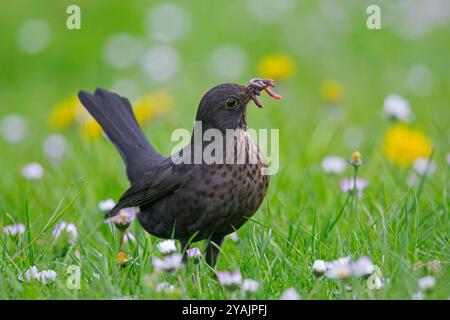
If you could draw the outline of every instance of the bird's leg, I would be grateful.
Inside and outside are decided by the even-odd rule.
[[[181,244],[181,252],[183,256],[182,258],[182,262],[185,264],[187,264],[188,260],[187,251],[189,248],[189,244],[188,240],[180,240]]]
[[[217,261],[217,257],[219,253],[220,249],[220,247],[224,239],[224,237],[223,236],[217,237],[213,236],[208,241],[206,248],[206,254],[205,259],[209,266],[213,267],[214,269]]]

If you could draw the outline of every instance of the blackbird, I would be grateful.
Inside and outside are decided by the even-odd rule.
[[[269,179],[265,157],[247,132],[247,105],[252,99],[258,107],[262,107],[257,98],[263,90],[276,99],[282,98],[270,89],[275,83],[269,79],[252,79],[247,86],[230,83],[217,85],[211,89],[202,97],[197,110],[196,123],[202,124],[194,127],[190,143],[184,148],[170,157],[166,158],[159,154],[145,137],[134,115],[130,102],[125,98],[103,89],[97,89],[93,95],[81,90],[78,96],[83,105],[102,127],[106,135],[115,146],[125,163],[127,175],[131,185],[107,216],[111,217],[119,213],[122,208],[139,207],[137,218],[142,227],[151,234],[166,239],[177,239],[181,241],[182,250],[186,250],[191,242],[207,239],[205,261],[214,268],[223,238],[238,229],[257,211],[268,189]],[[202,139],[199,144],[194,142],[194,138],[198,133],[202,137],[210,128],[224,135],[231,129],[233,134],[231,139],[214,140]],[[215,140],[217,147],[212,153],[212,158],[203,155]],[[200,154],[201,161],[189,161]],[[214,156],[223,153],[222,161]]]

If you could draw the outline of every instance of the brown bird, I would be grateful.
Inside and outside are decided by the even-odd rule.
[[[138,220],[143,228],[151,234],[163,238],[179,239],[184,251],[191,242],[207,239],[205,259],[209,265],[215,266],[221,243],[226,235],[238,229],[257,211],[268,189],[269,179],[265,157],[256,144],[247,133],[247,105],[252,99],[257,106],[262,107],[257,97],[263,90],[276,99],[282,98],[271,91],[270,87],[274,87],[273,81],[268,79],[254,79],[246,86],[235,84],[221,84],[209,90],[202,98],[198,107],[196,118],[197,124],[194,128],[190,144],[180,151],[168,158],[161,156],[147,140],[137,122],[128,99],[102,89],[97,89],[93,95],[80,90],[79,98],[83,105],[102,127],[105,133],[115,146],[123,159],[131,186],[121,197],[116,206],[108,213],[109,217],[116,215],[123,207],[139,207]],[[202,137],[207,131],[223,135],[223,139],[203,139],[197,144],[194,137],[198,135]],[[233,134],[226,137],[230,129]]]

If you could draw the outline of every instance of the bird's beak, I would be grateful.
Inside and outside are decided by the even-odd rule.
[[[270,79],[266,79],[254,78],[249,81],[249,86],[248,84],[246,88],[247,90],[249,99],[253,100],[257,107],[262,108],[262,104],[259,101],[257,97],[258,96],[260,95],[262,91],[264,91],[271,97],[277,100],[281,100],[282,96],[272,91],[271,88],[275,87],[275,85],[274,81]]]

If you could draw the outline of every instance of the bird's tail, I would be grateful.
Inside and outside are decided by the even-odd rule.
[[[163,158],[153,147],[148,141],[142,131],[133,113],[131,105],[127,99],[116,94],[102,89],[97,89],[93,95],[80,90],[78,96],[83,105],[96,120],[117,149],[125,163],[128,177],[132,184],[143,178],[148,171],[159,163]]]

